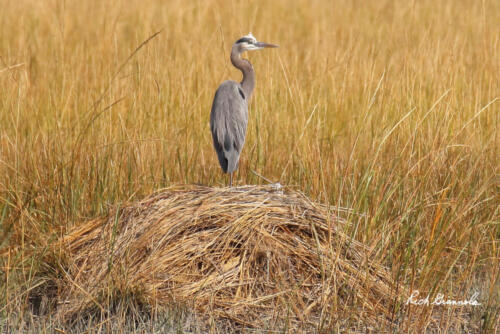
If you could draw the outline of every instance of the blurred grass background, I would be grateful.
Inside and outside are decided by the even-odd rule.
[[[500,236],[500,111],[500,2],[491,0],[387,1],[231,1],[68,1],[0,0],[0,274],[1,311],[7,315],[24,307],[27,292],[53,264],[40,261],[49,244],[78,222],[104,213],[115,203],[141,198],[156,189],[180,183],[222,186],[228,181],[221,172],[211,142],[209,115],[215,89],[226,79],[240,80],[241,74],[230,65],[229,54],[233,41],[250,31],[260,40],[279,44],[281,48],[247,54],[257,72],[257,84],[249,114],[247,138],[236,180],[239,185],[265,182],[250,171],[302,191],[314,199],[366,213],[366,218],[353,224],[351,235],[372,247],[393,272],[396,280],[423,291],[440,292],[453,299],[467,299],[476,289],[481,291],[483,327],[491,329],[498,325]],[[142,42],[159,30],[159,34],[126,60]]]

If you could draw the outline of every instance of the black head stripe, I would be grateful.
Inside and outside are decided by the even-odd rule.
[[[251,44],[255,43],[254,42],[252,39],[245,37],[243,37],[236,41],[236,43],[241,43],[245,42]]]

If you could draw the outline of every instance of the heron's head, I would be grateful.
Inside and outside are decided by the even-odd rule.
[[[257,39],[250,33],[247,35],[242,37],[236,41],[233,47],[237,47],[239,52],[241,53],[247,51],[257,50],[265,48],[276,48],[279,46],[278,45],[262,42],[257,41]]]

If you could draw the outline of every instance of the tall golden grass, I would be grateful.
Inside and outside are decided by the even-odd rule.
[[[2,315],[23,314],[29,304],[28,295],[43,279],[56,272],[56,262],[45,261],[47,249],[71,227],[88,218],[107,213],[110,205],[141,198],[159,188],[180,183],[219,186],[226,182],[213,151],[209,129],[209,113],[214,91],[223,80],[241,78],[228,60],[231,43],[250,31],[261,40],[280,44],[280,49],[247,54],[257,72],[257,84],[250,110],[247,139],[236,178],[238,184],[265,184],[255,173],[301,190],[317,201],[350,208],[367,216],[353,223],[348,235],[374,249],[378,260],[391,268],[393,279],[423,293],[442,293],[451,299],[465,299],[479,290],[481,307],[471,308],[471,321],[488,332],[498,329],[500,234],[500,130],[500,2],[492,0],[388,1],[205,1],[66,1],[0,0],[0,283]],[[162,31],[138,50],[140,45],[157,31]],[[426,327],[426,317],[421,317],[420,329]],[[415,306],[415,312],[428,312]]]

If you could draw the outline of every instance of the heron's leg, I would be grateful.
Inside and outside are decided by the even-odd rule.
[[[232,186],[233,173],[230,173],[230,178],[229,187],[233,187]]]

